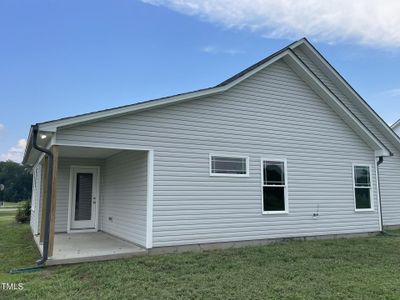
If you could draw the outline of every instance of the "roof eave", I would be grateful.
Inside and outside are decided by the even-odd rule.
[[[28,166],[32,166],[36,164],[38,159],[40,158],[40,152],[37,150],[33,148],[33,140],[32,142],[33,136],[33,126],[35,125],[31,125],[23,158],[22,163],[24,165]],[[54,142],[53,138],[54,134],[51,132],[45,131],[40,128],[40,126],[41,125],[35,124],[39,126],[39,133],[41,134],[45,134],[47,137],[44,139],[39,139],[38,142],[39,145],[47,148],[53,144]]]

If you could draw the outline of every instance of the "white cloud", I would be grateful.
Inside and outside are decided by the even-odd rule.
[[[159,6],[164,6],[188,15],[198,16],[208,21],[220,24],[229,28],[249,29],[267,37],[286,38],[294,39],[305,36],[330,43],[350,40],[362,44],[379,47],[400,48],[400,0],[332,0],[328,1],[314,0],[202,0],[142,0],[143,2]]]
[[[213,46],[206,46],[201,49],[202,53],[203,52],[211,54],[224,54],[235,55],[243,53],[243,51],[235,49],[224,49],[219,47]]]
[[[6,153],[0,154],[0,161],[4,161],[11,160],[19,163],[22,162],[24,152],[26,145],[26,139],[20,139],[17,144],[9,149]]]
[[[0,123],[0,132],[4,131],[5,129],[5,128],[4,124]]]

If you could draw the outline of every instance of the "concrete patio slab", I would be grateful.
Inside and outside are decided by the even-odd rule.
[[[110,260],[120,258],[125,258],[140,255],[147,255],[147,250],[141,247],[115,237],[103,232],[94,232],[92,233],[60,233],[55,235],[54,250],[53,256],[45,263],[48,265],[69,264],[82,262],[95,261]],[[36,235],[35,240],[42,254],[42,246],[39,242],[39,237]]]

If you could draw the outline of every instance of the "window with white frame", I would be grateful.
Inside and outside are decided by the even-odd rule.
[[[353,181],[354,187],[355,209],[358,210],[368,210],[372,209],[372,205],[371,196],[372,192],[371,177],[371,173],[370,166],[366,165],[353,165]]]
[[[286,160],[263,160],[262,163],[262,189],[263,211],[265,213],[285,213],[288,211],[287,192],[287,183],[286,164]]]
[[[236,177],[234,176],[241,177],[248,176],[249,172],[248,161],[248,157],[233,156],[215,155],[210,155],[210,176],[229,176]]]

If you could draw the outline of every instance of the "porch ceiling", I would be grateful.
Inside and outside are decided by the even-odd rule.
[[[70,146],[60,146],[59,151],[59,156],[61,157],[72,158],[88,158],[105,159],[119,152],[121,152],[121,150],[117,149],[95,148],[84,147]]]

